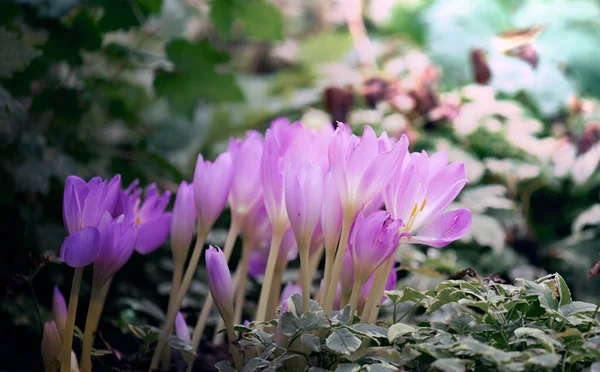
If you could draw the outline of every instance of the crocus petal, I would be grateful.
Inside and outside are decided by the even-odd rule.
[[[41,345],[41,352],[42,358],[45,363],[53,362],[57,360],[60,356],[60,352],[62,347],[62,343],[60,333],[54,321],[49,321],[44,324],[44,328],[42,340]]]
[[[437,248],[443,247],[465,235],[471,225],[472,215],[468,209],[459,209],[440,214],[415,235],[410,238],[411,243],[423,244]]]
[[[66,238],[62,245],[60,254],[61,260],[71,267],[83,267],[92,263],[97,257],[99,250],[99,244],[100,236],[97,228],[90,226],[76,232]]]
[[[378,141],[374,130],[369,126],[364,126],[364,132],[357,146],[350,152],[347,162],[347,173],[348,181],[351,185],[354,182],[358,183],[365,172],[371,165],[379,153]]]
[[[76,190],[76,183],[83,182],[82,180],[77,177],[71,176],[66,182],[63,203],[63,219],[65,227],[68,233],[71,234],[75,232],[81,228],[81,222],[82,216],[81,214],[82,204],[79,198],[79,194]]]
[[[438,199],[432,202],[427,201],[425,208],[423,208],[421,213],[417,214],[417,218],[415,220],[413,231],[418,230],[430,221],[430,219],[436,216],[448,207],[450,204],[457,196],[468,181],[465,178],[456,182],[449,187],[447,189]]]
[[[283,150],[278,145],[273,133],[268,129],[265,135],[265,145],[262,156],[261,165],[261,180],[263,188],[264,201],[270,220],[273,225],[286,225],[288,220],[285,203],[285,184],[284,171],[282,162]]]
[[[154,220],[146,222],[140,225],[140,227],[135,249],[139,253],[145,255],[159,248],[165,241],[169,233],[172,215],[171,213],[165,213]]]
[[[175,321],[175,332],[178,338],[189,344],[191,341],[190,335],[190,331],[186,322],[181,312],[178,312]]]
[[[439,151],[432,155],[429,160],[430,160],[430,169],[431,177],[435,177],[434,176],[448,165],[448,159],[446,151]]]
[[[455,163],[442,168],[430,179],[426,195],[428,202],[433,202],[439,199],[447,191],[448,185],[452,185],[459,181],[466,180],[466,175],[464,163]],[[434,171],[430,170],[430,175]]]
[[[334,250],[337,246],[341,231],[342,223],[342,210],[340,196],[331,172],[325,176],[324,185],[323,208],[321,221],[324,239],[325,248],[330,251]]]
[[[244,140],[238,141],[231,139],[228,151],[232,156],[233,162],[233,177],[231,189],[229,196],[229,203],[231,208],[234,213],[244,215],[248,213],[260,199],[262,192],[262,187],[260,175],[261,161],[264,144],[261,134],[255,131],[249,131],[247,136]]]
[[[61,330],[65,328],[67,315],[67,306],[64,297],[56,285],[53,291],[52,314],[53,321],[56,323],[57,327]]]
[[[344,124],[340,123],[334,133],[328,149],[328,156],[330,168],[330,171],[334,180],[340,196],[340,200],[347,203],[349,198],[348,183],[346,173],[346,149],[349,142],[348,137],[351,132],[349,128]]]

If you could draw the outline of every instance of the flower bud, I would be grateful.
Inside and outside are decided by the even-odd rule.
[[[231,154],[226,152],[219,155],[213,163],[204,160],[201,154],[198,157],[193,181],[195,205],[199,226],[198,234],[204,234],[208,233],[223,210],[225,206],[232,184],[232,161]]]
[[[173,209],[171,224],[171,248],[173,255],[175,261],[184,261],[187,257],[188,253],[193,237],[196,219],[196,214],[194,198],[193,185],[183,181],[180,185],[177,193]]]
[[[218,310],[226,325],[233,321],[233,289],[231,276],[226,259],[222,251],[218,248],[210,246],[205,255],[207,278],[209,289],[214,302]]]
[[[58,329],[61,330],[65,328],[66,321],[67,317],[67,307],[66,302],[62,294],[56,285],[54,288],[52,308],[53,321],[55,322]]]
[[[190,332],[187,324],[181,312],[178,312],[175,321],[175,332],[178,338],[179,338],[187,343],[191,343],[190,334]]]
[[[41,346],[41,353],[43,361],[45,366],[50,366],[55,363],[59,359],[62,345],[60,334],[54,321],[49,321],[44,324],[44,329]]]

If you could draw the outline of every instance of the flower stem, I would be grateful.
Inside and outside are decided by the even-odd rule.
[[[203,307],[198,319],[192,335],[192,346],[194,350],[198,350],[197,349],[202,338],[203,334],[211,308],[210,306],[206,307]],[[205,300],[205,303],[210,301],[211,305],[213,302],[212,297],[209,292]]]
[[[239,277],[238,285],[235,290],[237,291],[236,294],[234,306],[235,307],[234,316],[234,324],[241,324],[242,313],[245,300],[245,295],[249,266],[252,247],[248,246],[245,239],[244,241],[242,252],[242,261],[238,269],[236,276]]]
[[[257,321],[266,321],[269,302],[269,296],[271,292],[272,283],[278,256],[279,250],[284,233],[284,229],[280,226],[273,226],[273,230],[269,255],[264,279],[255,319]]]
[[[69,302],[66,323],[63,338],[63,343],[61,351],[61,363],[60,372],[71,372],[71,355],[76,314],[78,303],[80,290],[84,267],[76,267],[74,273]]]
[[[384,293],[388,275],[395,260],[395,255],[392,255],[384,264],[380,266],[376,273],[370,292],[367,298],[361,319],[362,322],[374,323],[376,321],[381,303],[381,299]]]
[[[232,357],[234,362],[234,366],[237,371],[242,371],[243,367],[243,360],[241,356],[240,352],[238,348],[234,343],[236,337],[233,324],[230,318],[226,323],[226,330],[229,341]]]
[[[104,283],[94,280],[92,286],[91,297],[86,320],[85,329],[82,347],[81,368],[82,372],[91,372],[92,368],[91,357],[91,350],[93,346],[94,337],[103,306],[102,292],[103,286],[109,283]]]
[[[364,281],[355,281],[352,291],[350,299],[349,304],[351,308],[351,322],[352,324],[353,315],[357,310],[359,298],[361,293],[364,286]]]
[[[330,281],[328,284],[327,294],[324,307],[325,314],[329,315],[332,311],[334,296],[341,271],[350,231],[351,224],[355,214],[344,211],[344,217],[342,225],[342,229],[340,238],[332,269]]]
[[[172,309],[175,305],[175,301],[180,287],[183,274],[183,268],[185,263],[184,259],[180,261],[175,261],[173,271],[171,291],[170,293],[167,312],[172,311]]]
[[[303,247],[299,247],[300,260],[302,296],[302,300],[303,312],[308,312],[310,309],[310,291],[311,287],[310,274],[310,261],[309,257],[310,245],[310,240],[308,243],[302,242]]]
[[[272,282],[273,283],[269,297],[266,320],[274,319],[277,315],[277,309],[280,304],[281,290],[281,286],[283,278],[283,275],[287,266],[287,260],[283,260],[282,262],[278,262],[275,269]]]
[[[149,371],[157,370],[162,352],[168,340],[169,335],[172,333],[176,316],[180,308],[195,273],[200,257],[202,253],[207,232],[203,232],[200,227],[195,246],[183,279],[180,286],[174,305],[171,310],[167,312],[167,318],[162,330],[150,364]]]

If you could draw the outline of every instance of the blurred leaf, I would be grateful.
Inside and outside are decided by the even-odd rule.
[[[215,27],[222,37],[228,39],[230,35],[233,21],[238,19],[244,28],[244,35],[252,39],[262,41],[268,41],[281,40],[283,36],[284,21],[282,15],[276,7],[266,0],[213,0],[211,4],[210,17]]]
[[[154,86],[158,95],[166,97],[173,109],[189,118],[192,117],[199,98],[212,102],[233,101],[243,101],[243,95],[233,74],[219,73],[215,71],[216,65],[229,61],[229,56],[216,50],[206,41],[191,43],[185,40],[175,40],[168,43],[165,48],[166,54],[175,66],[174,71],[168,72],[159,70],[156,75]]]
[[[573,223],[573,227],[572,228],[573,234],[580,233],[587,226],[593,226],[600,225],[600,204],[595,204],[590,207],[578,215]]]
[[[98,5],[103,7],[103,14],[98,23],[99,28],[103,31],[127,30],[133,27],[137,27],[141,26],[148,16],[159,12],[162,5],[162,0],[92,0],[90,5]]]
[[[0,87],[0,148],[16,141],[19,137],[27,120],[27,113],[21,103],[16,100],[6,91]]]
[[[101,48],[102,44],[102,36],[101,31],[98,27],[94,18],[89,11],[80,10],[70,24],[64,24],[56,22],[48,23],[45,25],[49,33],[49,37],[43,49],[43,58],[54,61],[66,61],[74,65],[80,65],[84,62],[80,51],[93,51]]]
[[[20,39],[17,34],[9,31],[2,27],[0,27],[0,78],[11,78],[14,72],[19,71],[23,71],[33,59],[41,55],[39,51],[28,45]]]
[[[460,359],[456,358],[442,358],[444,359],[439,359],[432,363],[432,367],[444,372],[464,372],[465,368],[464,361]]]
[[[299,61],[307,65],[317,65],[323,63],[336,61],[342,58],[344,54],[348,53],[352,48],[352,39],[349,33],[343,32],[322,32],[314,36],[303,40],[300,44]]]
[[[395,340],[399,337],[413,332],[416,330],[415,327],[402,323],[396,323],[391,326],[388,330],[387,336],[390,343],[394,343]]]

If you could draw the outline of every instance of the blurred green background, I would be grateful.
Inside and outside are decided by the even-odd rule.
[[[465,162],[470,183],[456,202],[471,209],[475,217],[469,234],[460,241],[441,250],[406,245],[401,248],[400,284],[425,289],[469,266],[483,276],[498,273],[508,282],[518,277],[532,279],[557,270],[567,279],[577,300],[596,302],[600,292],[599,279],[587,279],[600,251],[600,63],[600,1],[584,0],[365,0],[311,1],[247,0],[21,0],[0,2],[0,223],[2,254],[0,276],[4,294],[0,306],[2,323],[10,325],[11,341],[1,343],[3,356],[30,355],[36,366],[41,320],[47,319],[53,284],[68,290],[71,273],[56,257],[65,234],[61,214],[63,182],[71,173],[86,178],[121,173],[125,185],[135,179],[175,191],[180,180],[190,180],[198,152],[210,158],[226,148],[228,137],[242,135],[246,129],[264,129],[272,119],[283,115],[313,127],[345,120],[360,134],[365,123],[392,136],[409,135],[412,151],[447,151],[451,162]],[[146,257],[136,255],[118,275],[104,316],[115,332],[129,323],[159,324],[168,294],[171,265],[167,245]],[[192,319],[202,303],[206,290],[201,274],[185,304]],[[220,244],[229,219],[226,212],[209,240]]]

